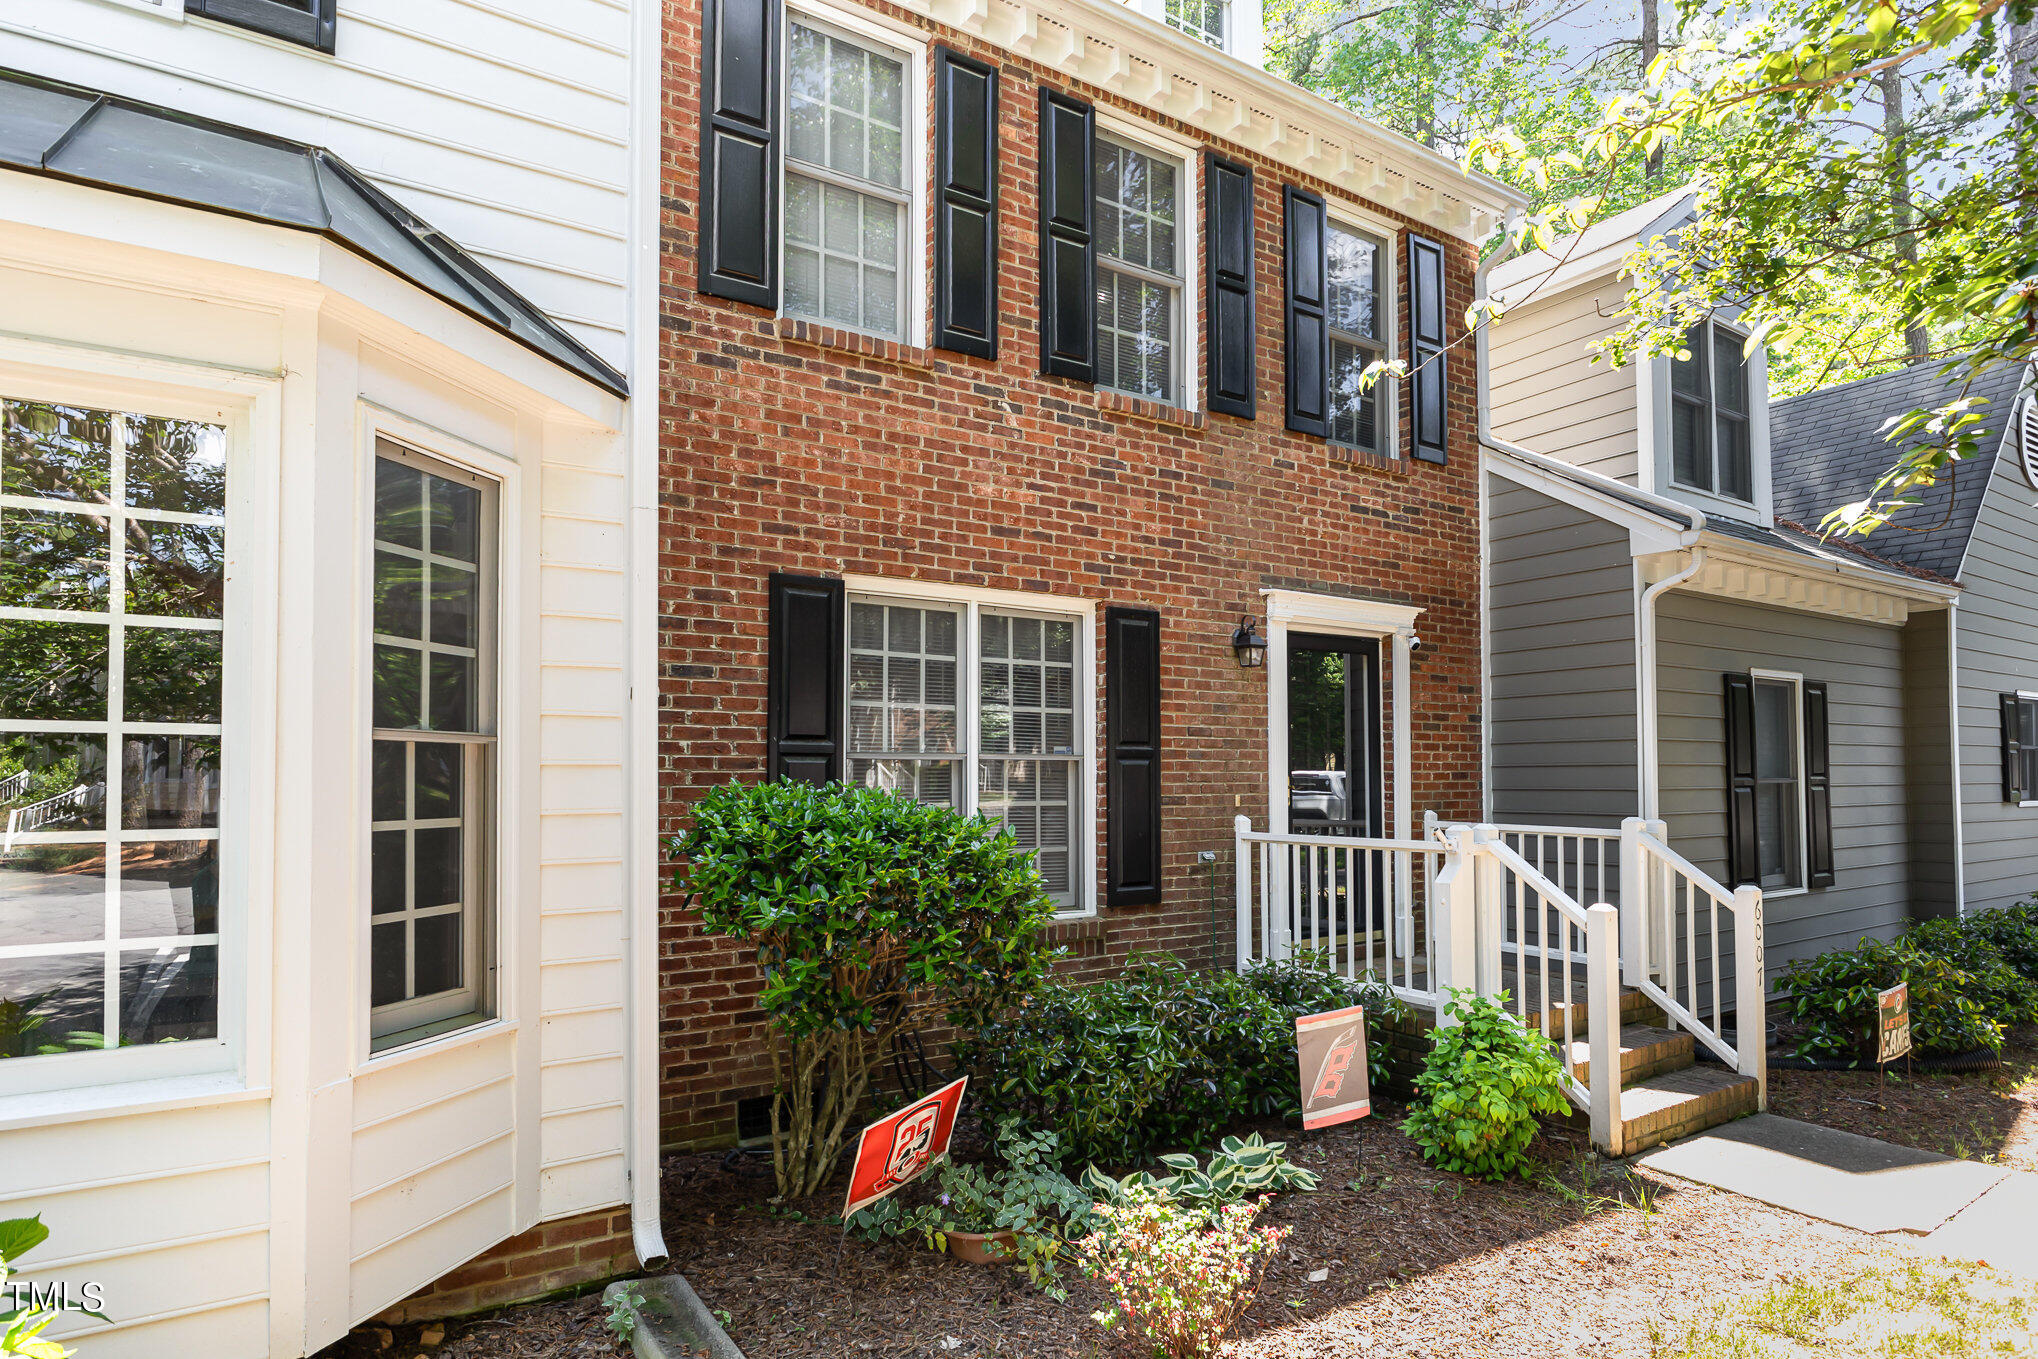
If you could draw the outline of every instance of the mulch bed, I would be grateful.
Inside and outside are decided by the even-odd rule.
[[[1757,1294],[1780,1280],[1838,1279],[1888,1250],[1869,1239],[1724,1195],[1599,1163],[1579,1130],[1553,1130],[1539,1141],[1540,1178],[1492,1186],[1430,1169],[1398,1128],[1402,1110],[1383,1101],[1371,1120],[1311,1135],[1269,1124],[1264,1130],[1322,1178],[1320,1191],[1281,1197],[1264,1219],[1294,1229],[1229,1352],[1236,1359],[1347,1359],[1351,1356],[1648,1356],[1676,1322],[1728,1297]],[[1036,1293],[1012,1268],[972,1266],[902,1244],[848,1241],[822,1221],[840,1198],[797,1205],[807,1216],[773,1210],[768,1168],[705,1153],[670,1157],[665,1164],[665,1234],[674,1269],[684,1274],[752,1359],[858,1359],[867,1355],[956,1359],[1110,1359],[1135,1354],[1089,1320],[1108,1301],[1103,1291],[1071,1272],[1066,1303]],[[519,1308],[457,1325],[434,1354],[469,1359],[610,1359],[621,1352],[603,1330],[596,1296]],[[407,1327],[390,1354],[418,1353]]]
[[[1965,1074],[1906,1072],[1898,1062],[1879,1078],[1873,1071],[1812,1072],[1771,1069],[1770,1112],[1967,1159],[1991,1160],[2025,1170],[2038,1170],[2038,1029],[2012,1030],[2004,1046],[2000,1070]]]

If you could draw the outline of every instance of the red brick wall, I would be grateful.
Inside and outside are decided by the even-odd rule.
[[[705,786],[760,776],[765,761],[766,581],[769,572],[853,573],[1031,591],[1160,610],[1163,626],[1165,902],[1155,907],[1104,910],[1074,952],[1085,971],[1113,968],[1132,950],[1163,947],[1202,957],[1208,945],[1209,873],[1194,863],[1198,850],[1219,850],[1219,932],[1229,932],[1231,817],[1265,817],[1266,674],[1238,668],[1228,641],[1241,613],[1260,614],[1263,587],[1291,588],[1420,605],[1423,644],[1414,664],[1414,807],[1473,818],[1479,802],[1478,532],[1472,347],[1451,350],[1450,463],[1373,466],[1283,430],[1281,184],[1339,192],[1237,146],[1198,139],[1254,166],[1258,224],[1258,421],[1170,414],[1039,373],[1037,315],[1036,86],[1045,80],[1179,134],[1194,130],[895,9],[873,6],[1000,67],[1000,358],[995,362],[836,337],[695,291],[700,16],[695,0],[671,0],[667,20],[661,377],[662,826],[673,833]],[[676,897],[662,909],[663,1135],[674,1146],[730,1137],[736,1099],[767,1088],[750,956],[701,930]],[[1470,301],[1474,249],[1448,242],[1452,335]]]
[[[496,1246],[384,1312],[376,1320],[391,1324],[460,1316],[638,1270],[628,1208],[613,1208],[542,1223]]]

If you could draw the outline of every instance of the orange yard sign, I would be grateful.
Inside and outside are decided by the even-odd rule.
[[[1909,1054],[1912,1049],[1907,983],[1900,983],[1878,993],[1878,1065],[1887,1063]]]
[[[1316,1129],[1359,1119],[1370,1114],[1370,1106],[1363,1006],[1299,1017],[1296,1022],[1298,1057],[1304,1129]]]
[[[867,1126],[861,1136],[843,1212],[844,1218],[892,1193],[920,1175],[948,1153],[952,1133],[968,1078],[963,1078]]]

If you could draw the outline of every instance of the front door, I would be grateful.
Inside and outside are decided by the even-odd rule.
[[[1382,737],[1378,639],[1291,632],[1288,638],[1288,816],[1290,832],[1379,838],[1385,834],[1381,769]]]

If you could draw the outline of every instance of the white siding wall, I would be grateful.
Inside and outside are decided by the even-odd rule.
[[[624,364],[631,0],[340,0],[334,56],[202,19],[170,20],[115,0],[36,0],[0,6],[0,63],[328,147],[469,251],[620,369]]]
[[[1626,304],[1626,284],[1612,278],[1604,283],[1509,309],[1495,325],[1490,344],[1492,423],[1496,435],[1537,452],[1634,484],[1638,473],[1637,368],[1631,364],[1617,369],[1604,359],[1596,360],[1593,345],[1619,327]]]
[[[1965,910],[1971,911],[2015,904],[2038,893],[2038,809],[2009,806],[2002,798],[1998,694],[2038,690],[2038,502],[2038,494],[2023,480],[2012,455],[1992,462],[1992,479],[1977,520],[1960,577],[1963,587],[1958,613],[1961,754]]]

